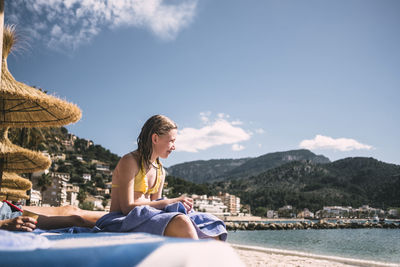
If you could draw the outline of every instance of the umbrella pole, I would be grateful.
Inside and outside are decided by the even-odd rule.
[[[2,179],[4,167],[4,158],[0,158],[0,189],[1,191],[2,183]]]
[[[3,46],[3,37],[4,19],[4,0],[0,0],[0,47],[2,48]],[[2,59],[2,50],[1,48],[0,51],[0,59]],[[3,64],[0,64],[0,74],[1,72],[1,65]],[[1,76],[0,78],[0,85],[1,83]]]
[[[0,190],[2,186],[2,179],[4,168],[5,163],[5,159],[6,158],[2,157],[0,159]],[[4,141],[8,134],[8,127],[6,128],[0,128],[0,141]]]
[[[3,46],[3,35],[4,17],[4,0],[0,0],[0,47],[2,48]],[[4,158],[1,158],[0,161],[0,188],[1,190],[3,172],[4,162]],[[0,51],[0,59],[2,59],[2,50],[1,48]],[[3,64],[0,64],[0,74],[1,72],[1,65]],[[0,86],[1,84],[1,76],[0,78]]]

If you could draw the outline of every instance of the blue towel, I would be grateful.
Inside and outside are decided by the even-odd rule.
[[[0,230],[0,251],[26,251],[35,250],[39,248],[48,248],[50,245],[49,241],[44,237],[31,233],[16,232],[12,232],[4,230]],[[0,264],[1,266],[1,259]]]
[[[168,205],[162,210],[157,209],[149,206],[138,206],[129,212],[126,216],[119,212],[111,212],[105,215],[96,222],[96,225],[93,229],[94,232],[98,231],[107,232],[141,232],[158,235],[163,235],[166,227],[168,224],[175,216],[183,214],[189,217],[196,229],[198,235],[200,239],[215,237],[220,236],[221,240],[225,241],[227,237],[227,232],[224,222],[213,215],[206,213],[195,212],[193,211],[187,213],[182,203],[179,202]]]

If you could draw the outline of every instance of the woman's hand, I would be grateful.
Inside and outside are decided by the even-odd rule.
[[[36,227],[36,223],[38,222],[34,219],[30,217],[26,216],[20,216],[15,218],[6,220],[0,221],[0,228],[2,229],[14,231],[23,231],[32,232]]]
[[[184,206],[187,212],[190,212],[188,211],[192,210],[193,206],[193,199],[186,196],[187,195],[183,195],[175,199],[178,200],[175,202],[181,202]]]

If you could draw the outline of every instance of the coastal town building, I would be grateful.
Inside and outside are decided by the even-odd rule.
[[[78,161],[83,162],[84,162],[83,157],[82,155],[78,154],[75,155],[75,156]]]
[[[291,205],[286,205],[278,209],[278,216],[281,218],[296,218],[296,214],[295,211]]]
[[[96,187],[95,190],[96,195],[105,196],[105,195],[110,194],[110,189],[106,188],[105,189],[98,187]]]
[[[67,205],[70,205],[78,207],[79,205],[78,195],[79,193],[79,186],[68,183],[66,185],[67,200],[66,198]]]
[[[314,218],[314,213],[310,211],[308,210],[310,209],[305,208],[304,210],[297,214],[297,218]]]
[[[270,218],[274,218],[274,210],[268,210],[267,213],[267,218],[272,219]]]
[[[85,183],[91,181],[91,174],[85,173],[81,175],[83,176],[82,177]]]
[[[241,204],[240,207],[240,214],[251,214],[251,206],[247,204]]]
[[[91,164],[95,164],[96,170],[97,171],[101,172],[108,175],[111,175],[112,173],[110,169],[110,166],[107,164],[103,162],[96,160],[92,160]]]
[[[56,162],[60,160],[65,161],[66,159],[66,154],[62,153],[57,153],[55,154],[51,154],[50,157],[51,155],[51,160]]]
[[[104,198],[105,197],[99,196],[88,196],[85,200],[85,202],[88,202],[93,203],[93,206],[95,210],[104,210],[103,202]]]
[[[74,147],[75,141],[77,138],[76,136],[72,134],[68,134],[67,139],[61,140],[61,144],[65,147],[66,151],[72,151],[70,152],[74,151]]]
[[[192,195],[191,197],[193,198],[194,202],[194,210],[202,212],[205,212],[210,213],[217,216],[227,216],[231,214],[228,212],[228,208],[221,200],[221,198],[214,196],[207,197],[207,195],[197,196],[199,195]]]
[[[378,216],[384,216],[384,211],[381,209],[374,208],[367,206],[369,205],[364,205],[361,207],[357,208],[353,208],[350,206],[345,207],[341,206],[324,206],[323,209],[316,212],[316,216],[320,218],[372,218]]]
[[[346,207],[338,206],[324,206],[323,209],[316,212],[317,217],[322,218],[345,218],[349,217],[352,207],[350,206]]]
[[[267,218],[271,219],[276,218],[278,218],[278,212],[273,210],[268,210],[267,213]]]
[[[50,206],[63,206],[69,204],[67,201],[67,183],[69,182],[70,178],[70,177],[69,173],[51,172],[50,171],[50,175],[52,179],[52,185],[47,188],[47,190],[43,191],[42,194],[42,205],[46,204]],[[40,191],[40,188],[36,188],[39,189]]]
[[[226,193],[224,194],[220,194],[220,198],[224,204],[228,209],[228,212],[232,214],[230,215],[238,215],[240,212],[240,198],[234,195],[228,194],[230,193]]]
[[[39,190],[37,190],[31,189],[30,192],[30,206],[39,206],[42,202],[42,196]]]

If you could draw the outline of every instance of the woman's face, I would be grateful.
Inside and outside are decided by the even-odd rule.
[[[175,142],[177,135],[177,130],[175,129],[171,129],[167,134],[163,135],[156,135],[153,140],[153,152],[155,152],[159,157],[164,158],[168,158],[169,154],[174,150],[175,150]]]

